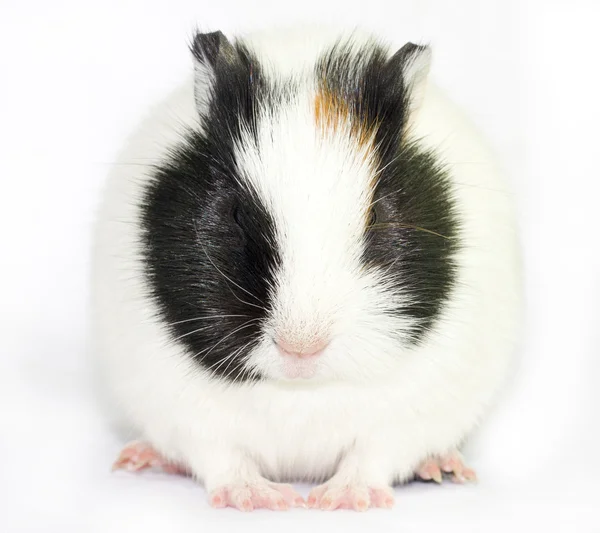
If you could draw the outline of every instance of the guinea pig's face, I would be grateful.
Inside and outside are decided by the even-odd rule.
[[[443,307],[453,283],[457,227],[447,181],[433,155],[402,139],[411,112],[409,66],[416,64],[422,49],[409,44],[392,57],[372,43],[368,46],[338,45],[325,52],[309,74],[287,78],[266,67],[240,43],[233,47],[219,34],[198,35],[194,45],[198,71],[196,94],[203,127],[190,133],[168,163],[160,167],[143,203],[144,256],[149,285],[173,341],[180,343],[204,370],[217,377],[237,381],[252,379],[336,379],[361,380],[394,370],[410,350],[427,335]]]

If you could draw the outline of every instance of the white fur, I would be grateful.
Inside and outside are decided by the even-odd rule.
[[[276,310],[263,342],[252,355],[251,364],[272,378],[285,378],[285,370],[270,337],[280,331],[293,338],[327,337],[333,339],[310,380],[268,379],[257,384],[231,385],[208,377],[169,339],[149,298],[141,270],[138,200],[150,174],[150,167],[117,164],[112,172],[99,214],[94,261],[94,304],[95,344],[115,406],[142,439],[146,439],[167,457],[187,463],[209,490],[219,485],[258,476],[318,479],[331,474],[341,456],[337,472],[346,479],[379,485],[408,477],[422,458],[456,448],[478,422],[503,381],[510,361],[520,314],[519,268],[512,203],[503,180],[486,147],[465,117],[429,83],[417,118],[412,121],[411,134],[438,152],[449,165],[454,195],[462,218],[464,247],[458,256],[458,283],[434,331],[419,348],[403,349],[389,332],[400,332],[411,323],[386,317],[385,308],[404,295],[382,290],[383,272],[367,274],[360,268],[361,226],[369,199],[367,183],[372,174],[371,162],[340,137],[316,136],[311,98],[315,88],[309,83],[282,115],[277,115],[259,133],[259,151],[246,142],[237,147],[244,179],[268,202],[275,214],[278,241],[283,250],[284,266],[275,283]],[[183,124],[197,125],[193,85],[191,80],[149,115],[119,157],[119,163],[158,162],[177,139]],[[304,69],[332,37],[311,35],[309,53],[300,36],[273,44],[274,38],[264,34],[249,39],[262,61],[271,56],[270,68],[286,73]]]

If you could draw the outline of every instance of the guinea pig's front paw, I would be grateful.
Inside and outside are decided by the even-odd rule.
[[[453,482],[462,483],[469,481],[476,481],[477,477],[475,471],[464,464],[464,460],[458,451],[454,451],[447,454],[430,458],[423,462],[416,471],[416,475],[423,480],[432,480],[438,483],[442,482],[443,473],[450,474]]]
[[[376,487],[361,483],[341,483],[333,479],[328,482],[313,489],[309,494],[308,503],[309,507],[323,510],[352,509],[358,511],[366,511],[369,507],[376,508],[391,508],[394,504],[394,493],[390,486],[382,486]]]
[[[292,507],[304,507],[305,503],[303,499],[290,485],[270,482],[265,479],[261,478],[251,482],[236,482],[218,487],[210,493],[210,505],[216,508],[233,507],[243,511],[250,511],[260,508],[275,510],[286,510]]]

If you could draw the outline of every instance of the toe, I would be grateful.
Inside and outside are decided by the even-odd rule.
[[[474,482],[477,481],[477,477],[476,473],[473,469],[466,467],[465,466],[462,473],[464,478],[468,481]]]
[[[393,507],[394,503],[394,495],[392,490],[388,488],[374,488],[370,490],[370,502],[372,507],[386,508],[388,509]]]
[[[151,457],[147,454],[133,450],[128,450],[127,453],[122,453],[114,464],[112,468],[114,470],[122,469],[133,472],[142,470],[151,466]]]
[[[223,487],[212,492],[210,498],[210,505],[215,508],[222,508],[227,507],[227,492]]]
[[[475,482],[477,479],[475,471],[467,467],[462,467],[459,472],[455,472],[451,478],[454,483],[462,484],[468,482]]]
[[[427,481],[432,480],[438,483],[442,483],[442,473],[436,461],[432,460],[429,460],[421,466],[417,473],[420,478]]]
[[[252,500],[252,494],[250,490],[247,486],[237,486],[229,489],[229,504],[234,507],[242,511],[252,511],[254,507]]]
[[[370,505],[370,496],[368,488],[366,486],[364,487],[348,488],[346,491],[346,497],[351,501],[352,507],[354,510],[362,512],[367,510]]]
[[[327,492],[327,485],[322,485],[312,489],[309,494],[308,501],[307,500],[308,507],[314,508],[318,507],[324,494]]]
[[[363,512],[367,510],[369,507],[369,503],[370,503],[368,498],[358,497],[360,498],[354,498],[352,501],[352,506],[355,511]]]
[[[259,486],[252,489],[253,497],[253,502],[259,507],[267,508],[273,510],[286,510],[289,508],[288,504],[283,496],[279,491],[267,486],[263,487]]]
[[[342,506],[353,507],[353,502],[345,497],[345,491],[343,488],[333,487],[334,488],[329,488],[325,491],[317,505],[319,509],[329,511],[337,509]]]
[[[270,484],[270,488],[278,492],[283,498],[288,507],[305,507],[305,502],[301,495],[296,492],[291,485],[287,484]]]
[[[317,507],[322,510],[333,510],[339,507],[342,502],[337,501],[337,498],[333,494],[328,491],[323,496],[318,503]]]
[[[450,454],[441,458],[441,468],[444,472],[449,473],[460,473],[462,470],[462,463],[458,457],[454,454]]]

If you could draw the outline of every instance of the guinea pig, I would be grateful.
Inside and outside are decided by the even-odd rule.
[[[187,473],[203,483],[213,507],[286,509],[304,505],[326,510],[393,506],[395,485],[414,479],[468,481],[476,478],[458,451],[501,389],[511,366],[520,320],[520,261],[513,202],[499,166],[471,122],[429,81],[430,47],[409,43],[397,48],[368,33],[303,30],[270,31],[229,40],[222,32],[197,33],[191,42],[194,75],[146,117],[128,141],[109,176],[96,227],[92,277],[94,346],[107,396],[136,440],[126,445],[114,466],[135,471],[150,467]],[[287,482],[319,483],[305,500]]]

